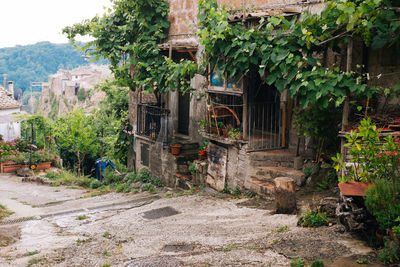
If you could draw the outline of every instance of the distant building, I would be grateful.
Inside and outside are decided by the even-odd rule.
[[[8,91],[2,87],[0,87],[0,134],[4,140],[12,140],[16,138],[21,137],[21,132],[20,121],[15,117],[21,114],[21,104],[13,98],[13,93],[14,95],[12,84],[9,84],[9,89]]]

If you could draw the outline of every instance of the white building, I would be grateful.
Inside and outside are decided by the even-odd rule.
[[[19,119],[16,118],[16,116],[21,115],[21,104],[12,97],[12,92],[7,91],[2,87],[0,87],[0,133],[4,140],[12,140],[16,138],[21,137],[21,127]]]

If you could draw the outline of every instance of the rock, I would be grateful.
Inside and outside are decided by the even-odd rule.
[[[34,172],[30,169],[26,167],[25,168],[21,168],[17,170],[17,175],[23,177],[29,177],[34,175]]]
[[[132,188],[137,189],[141,188],[142,184],[141,182],[135,182],[137,183],[133,183],[129,186]]]

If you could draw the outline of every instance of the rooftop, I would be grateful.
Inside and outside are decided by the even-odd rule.
[[[0,87],[0,110],[10,109],[19,108],[21,107],[21,104],[12,97],[12,94],[7,91],[2,87]]]

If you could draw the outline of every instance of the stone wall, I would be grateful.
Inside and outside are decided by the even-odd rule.
[[[170,6],[170,15],[168,19],[170,23],[169,35],[174,39],[187,38],[184,34],[195,34],[195,26],[197,23],[197,15],[198,11],[197,0],[169,0]]]

